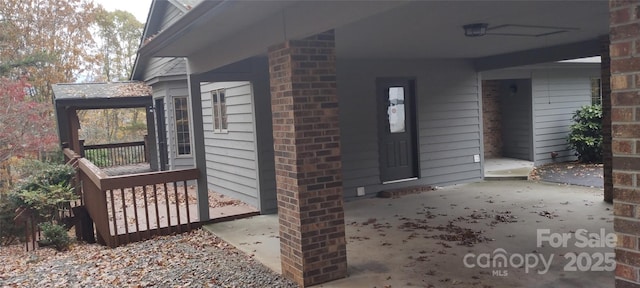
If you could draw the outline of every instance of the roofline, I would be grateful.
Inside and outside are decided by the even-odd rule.
[[[137,70],[141,56],[140,55],[139,50],[143,45],[148,32],[150,20],[152,15],[152,11],[154,10],[156,6],[157,0],[152,0],[145,23],[142,35],[141,34],[138,51],[136,54],[136,57],[130,75],[129,80],[135,80]]]
[[[153,57],[154,54],[172,42],[175,38],[179,37],[192,27],[198,24],[199,21],[203,16],[208,15],[215,11],[221,13],[225,6],[223,4],[233,1],[229,0],[215,1],[210,0],[208,1],[203,1],[194,7],[169,27],[162,31],[147,43],[141,46],[138,51],[139,57]],[[176,56],[187,56],[185,55],[173,55]]]

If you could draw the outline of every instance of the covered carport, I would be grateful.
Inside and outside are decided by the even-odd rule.
[[[317,119],[324,125],[300,125],[307,114],[335,115],[342,94],[335,77],[340,74],[342,60],[370,62],[381,59],[399,61],[457,59],[477,72],[523,65],[600,55],[602,59],[602,85],[605,116],[605,201],[616,200],[614,226],[619,238],[617,253],[618,267],[616,285],[620,287],[638,286],[639,259],[637,239],[640,229],[636,220],[638,153],[636,137],[640,139],[636,107],[640,105],[636,83],[640,65],[634,60],[636,40],[640,35],[637,2],[619,1],[473,1],[380,1],[372,2],[350,1],[331,2],[317,1],[270,1],[266,2],[206,1],[194,8],[175,24],[160,33],[139,50],[141,54],[160,57],[187,57],[191,80],[220,67],[256,56],[267,57],[270,76],[274,143],[276,166],[282,274],[305,286],[345,277],[347,273],[345,229],[342,196],[342,167],[349,164],[340,158],[345,142],[335,138],[330,149],[319,149],[331,157],[318,166],[315,155],[318,149],[303,143],[305,133],[323,133],[342,129],[336,116]],[[195,134],[196,164],[202,173],[206,173],[203,153],[204,139]],[[191,82],[194,119],[199,117],[200,104],[198,83]],[[323,96],[302,104],[300,95],[310,87]],[[446,72],[447,62],[427,62]],[[319,174],[332,180],[316,185]],[[610,100],[608,80],[610,71],[613,94]],[[481,24],[466,32],[463,27],[470,24]],[[195,121],[194,130],[202,130],[202,123]]]

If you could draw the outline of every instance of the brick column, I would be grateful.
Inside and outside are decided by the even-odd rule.
[[[613,177],[614,229],[618,236],[617,246],[615,250],[617,264],[615,273],[616,277],[615,283],[616,287],[640,287],[639,271],[640,267],[640,253],[638,243],[638,236],[640,236],[640,180],[638,176],[640,172],[640,57],[640,20],[638,12],[639,1],[610,0],[610,21],[611,115],[613,170]]]
[[[502,142],[502,124],[500,104],[499,96],[500,96],[500,80],[484,80],[482,83],[482,107],[483,131],[484,153],[485,159],[492,158],[497,158],[502,156],[503,143]]]
[[[282,274],[302,286],[307,286],[345,277],[347,272],[345,235],[338,112],[338,101],[336,90],[334,32],[330,31],[301,40],[292,40],[269,48],[269,67],[271,88],[273,128],[280,238]]]
[[[610,79],[611,75],[610,64],[610,52],[609,48],[610,42],[608,36],[601,39],[602,46],[601,61],[601,92],[602,98],[603,120],[602,126],[603,140],[602,146],[603,154],[603,165],[604,187],[604,201],[610,203],[613,201],[613,193],[612,148],[611,119],[611,92]]]

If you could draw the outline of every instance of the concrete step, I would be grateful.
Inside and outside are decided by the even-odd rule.
[[[491,180],[495,181],[500,180],[527,180],[534,167],[523,167],[521,168],[517,168],[501,170],[489,171],[485,171],[485,180]]]

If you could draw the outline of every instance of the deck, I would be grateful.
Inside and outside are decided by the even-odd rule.
[[[65,158],[68,164],[74,166],[77,172],[73,181],[80,199],[71,204],[71,210],[66,212],[66,224],[75,225],[77,239],[91,242],[95,241],[110,247],[114,247],[151,238],[155,236],[186,232],[200,227],[204,224],[232,220],[260,214],[256,208],[213,191],[209,191],[207,199],[203,199],[209,208],[209,219],[201,219],[198,214],[199,208],[198,190],[195,184],[199,174],[198,169],[189,169],[169,171],[151,171],[149,163],[125,163],[121,165],[100,168],[87,159],[69,149],[64,149]],[[30,250],[35,248],[40,235],[34,218],[27,217],[21,221],[28,228],[26,248]]]

